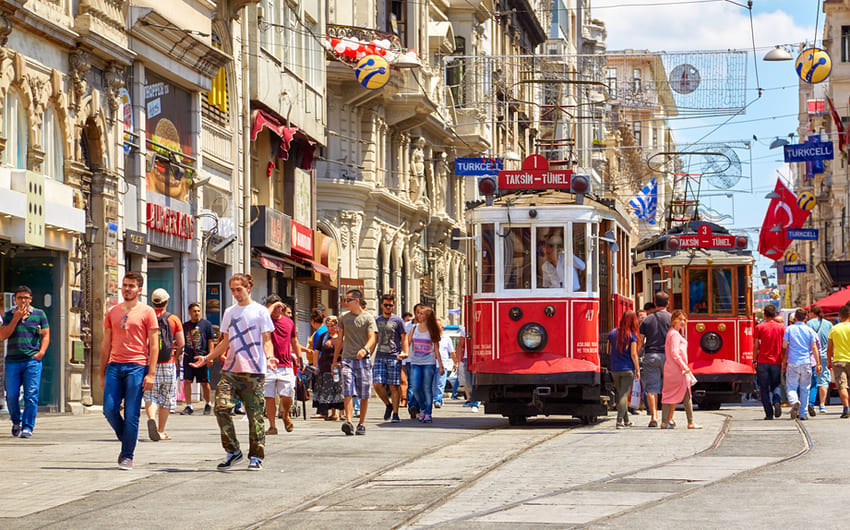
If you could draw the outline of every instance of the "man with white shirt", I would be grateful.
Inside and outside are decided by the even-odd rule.
[[[454,344],[451,338],[444,333],[445,328],[442,319],[436,319],[441,331],[441,337],[439,345],[439,351],[444,369],[443,373],[435,372],[434,381],[434,407],[441,408],[443,401],[443,396],[449,373],[454,367]]]
[[[542,266],[542,288],[556,288],[564,286],[564,276],[565,272],[564,261],[564,254],[561,250],[563,243],[562,238],[557,234],[549,237],[543,247],[544,258],[544,262]],[[573,256],[573,290],[577,291],[581,289],[581,284],[579,272],[585,270],[586,266],[585,262],[576,256]]]

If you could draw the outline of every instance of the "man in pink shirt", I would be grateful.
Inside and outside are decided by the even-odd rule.
[[[275,399],[276,395],[280,395],[280,408],[285,430],[291,432],[294,426],[289,414],[295,394],[296,384],[295,368],[298,358],[297,352],[300,350],[295,332],[295,322],[284,314],[286,306],[278,295],[273,294],[267,297],[266,302],[274,328],[271,334],[274,356],[277,361],[277,368],[273,370],[267,369],[264,386],[265,404],[266,415],[269,421],[270,426],[266,434],[274,435],[279,433],[276,427],[276,408]]]
[[[134,451],[138,437],[139,419],[143,392],[151,389],[154,385],[159,349],[159,328],[154,309],[140,302],[139,298],[144,282],[143,276],[137,272],[127,272],[122,282],[122,294],[124,302],[114,306],[107,312],[104,324],[104,335],[101,348],[100,371],[104,394],[103,413],[121,443],[121,451],[118,458],[118,468],[125,470],[132,470]],[[121,413],[122,400],[124,404],[124,416]]]

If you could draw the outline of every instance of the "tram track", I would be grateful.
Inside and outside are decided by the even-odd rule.
[[[283,518],[291,515],[310,511],[319,508],[330,508],[334,503],[322,504],[327,500],[333,498],[341,492],[365,486],[377,482],[383,477],[406,466],[417,463],[459,444],[468,444],[473,445],[479,439],[495,433],[503,433],[509,430],[513,432],[518,430],[504,425],[498,425],[459,441],[455,440],[438,445],[420,453],[391,463],[354,480],[347,482],[288,509],[256,522],[243,528],[250,530],[276,525]],[[540,433],[534,436],[535,440],[509,454],[498,457],[496,462],[487,466],[466,482],[470,483],[509,462],[513,461],[534,448],[565,434],[571,430],[582,426],[579,422],[562,430],[551,434]],[[421,513],[429,508],[431,503],[416,512]],[[522,429],[533,432],[537,429]]]
[[[714,413],[724,418],[722,426],[712,443],[706,448],[691,455],[662,462],[538,495],[530,496],[496,507],[471,512],[461,517],[455,517],[432,524],[416,525],[422,518],[458,496],[465,490],[508,462],[506,461],[483,472],[419,510],[393,528],[412,528],[459,527],[485,517],[506,512],[516,508],[537,503],[560,496],[585,492],[595,492],[606,485],[619,483],[666,468],[672,465],[685,463],[709,456],[719,448],[730,432],[733,419],[730,414]],[[802,448],[793,454],[772,462],[736,472],[718,479],[694,484],[680,491],[667,495],[578,524],[569,524],[575,528],[584,528],[613,520],[619,517],[643,511],[664,503],[669,503],[710,487],[749,476],[804,456],[812,450],[813,444],[810,434],[801,422],[795,421],[795,426],[802,441]]]

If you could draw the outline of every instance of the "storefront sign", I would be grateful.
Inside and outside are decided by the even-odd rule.
[[[832,160],[834,157],[834,151],[832,142],[809,142],[802,144],[786,145],[784,148],[784,160],[786,163],[797,162],[812,162],[820,160]]]
[[[497,175],[503,168],[503,161],[499,158],[477,157],[455,158],[455,175],[460,176],[489,175]]]
[[[314,248],[313,260],[333,272],[328,274],[318,270],[316,266],[314,266],[313,280],[315,285],[319,285],[324,288],[328,288],[333,289],[337,287],[338,271],[338,245],[336,240],[317,231],[313,231],[313,250]]]
[[[266,249],[280,254],[287,255],[291,254],[292,243],[291,218],[285,214],[267,206],[263,205],[252,207],[252,218],[256,220],[251,228],[251,238],[252,246]]]
[[[799,228],[801,229],[787,228],[787,238],[791,240],[818,240],[819,236],[819,229],[807,229]]]
[[[798,264],[794,265],[783,265],[783,272],[787,274],[788,273],[805,273],[807,269],[805,264]]]
[[[312,258],[313,256],[313,231],[309,228],[295,221],[291,221],[291,254],[304,256]]]
[[[149,203],[147,205],[147,225],[148,229],[175,236],[185,239],[192,239],[194,231],[194,218],[190,215],[156,204]]]
[[[106,262],[107,266],[118,266],[118,224],[115,222],[108,222],[105,240],[106,254]]]
[[[146,234],[131,230],[125,230],[125,252],[143,255],[147,253],[147,241]]]

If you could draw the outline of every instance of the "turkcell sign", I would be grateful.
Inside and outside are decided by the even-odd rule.
[[[784,273],[806,273],[806,264],[798,264],[796,265],[784,265],[783,268]]]
[[[562,189],[569,190],[571,181],[572,170],[541,170],[525,169],[527,170],[509,171],[500,171],[498,174],[498,188],[501,190],[516,189]]]
[[[497,175],[499,171],[503,169],[503,161],[499,158],[477,157],[470,157],[466,158],[455,158],[455,174],[459,176],[492,175]]]
[[[787,238],[790,240],[818,240],[819,236],[819,232],[818,229],[799,228],[787,228]]]
[[[786,163],[797,162],[812,162],[822,160],[832,160],[834,157],[834,151],[832,142],[809,142],[809,143],[790,145],[784,146],[784,160]]]

